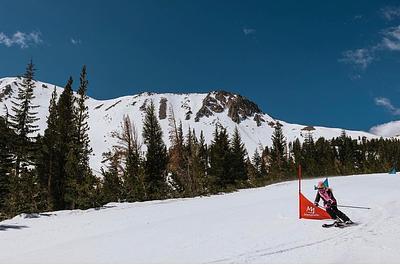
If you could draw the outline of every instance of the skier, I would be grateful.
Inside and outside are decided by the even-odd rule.
[[[329,215],[335,220],[334,224],[338,226],[344,222],[346,224],[353,224],[353,223],[348,216],[347,216],[337,208],[337,202],[333,194],[332,190],[328,187],[325,186],[324,182],[320,181],[317,185],[316,187],[318,190],[314,203],[317,207],[321,198],[322,198],[323,202],[324,202],[324,206]]]

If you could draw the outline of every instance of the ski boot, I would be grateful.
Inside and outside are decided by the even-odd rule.
[[[335,222],[334,220],[334,225],[335,227],[339,227],[343,226],[344,222],[339,218],[336,218]]]

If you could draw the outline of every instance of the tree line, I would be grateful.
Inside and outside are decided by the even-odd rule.
[[[189,127],[185,133],[181,121],[176,120],[172,106],[168,114],[169,126],[168,132],[163,132],[157,117],[153,101],[146,107],[143,127],[140,133],[129,116],[124,116],[121,122],[121,129],[112,135],[117,141],[116,145],[110,147],[110,151],[103,154],[105,167],[100,178],[94,175],[89,165],[89,158],[91,153],[88,122],[89,114],[86,102],[88,85],[86,66],[82,68],[76,93],[73,92],[73,78],[69,78],[62,93],[58,96],[55,87],[50,102],[46,128],[43,135],[32,136],[38,131],[36,107],[33,103],[35,84],[35,69],[32,61],[28,64],[17,92],[12,101],[12,111],[0,118],[0,220],[22,213],[36,213],[46,211],[100,207],[109,202],[131,202],[171,198],[200,196],[233,191],[242,188],[257,187],[295,178],[298,165],[302,164],[304,177],[369,173],[389,171],[393,167],[399,167],[400,141],[396,139],[352,139],[343,131],[341,136],[328,140],[321,137],[315,141],[311,132],[307,133],[303,143],[298,139],[288,143],[285,138],[280,123],[275,123],[272,139],[272,147],[259,147],[252,155],[248,154],[237,127],[231,136],[221,124],[216,125],[212,142],[207,145],[202,131],[199,133]],[[163,133],[168,133],[171,145],[168,149],[163,140]],[[141,132],[143,142],[138,141]]]

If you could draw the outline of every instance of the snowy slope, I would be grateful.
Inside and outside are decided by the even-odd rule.
[[[288,141],[293,141],[298,137],[302,142],[307,133],[305,125],[291,124],[277,120],[264,113],[255,113],[258,107],[253,103],[245,102],[235,103],[238,109],[248,113],[246,117],[242,118],[239,124],[234,122],[229,115],[230,107],[230,100],[235,100],[241,96],[224,94],[217,92],[212,92],[208,94],[172,94],[168,93],[162,94],[146,93],[107,100],[97,100],[92,98],[88,99],[89,115],[89,125],[91,129],[89,133],[93,154],[90,158],[90,165],[98,174],[102,165],[102,153],[108,151],[116,141],[111,136],[112,131],[119,130],[124,115],[129,115],[133,121],[139,133],[140,141],[144,115],[144,107],[152,100],[155,105],[157,114],[159,114],[161,102],[165,102],[167,117],[172,107],[177,121],[182,120],[185,135],[189,127],[195,129],[198,136],[202,130],[208,144],[212,141],[216,123],[219,123],[228,128],[228,132],[233,133],[234,127],[238,127],[249,154],[252,156],[255,150],[260,147],[271,146],[271,136],[274,130],[273,126],[278,122],[283,125],[283,131]],[[38,112],[40,132],[42,135],[46,127],[46,118],[48,114],[49,102],[54,85],[37,81],[34,92],[36,97],[34,104],[39,105]],[[0,79],[0,115],[4,115],[5,111],[4,104],[11,111],[11,100],[16,94],[20,79],[11,77]],[[329,139],[341,135],[342,129],[309,126],[314,138],[323,137]],[[348,135],[354,138],[364,137],[374,138],[379,136],[365,132],[357,131],[345,131]],[[164,140],[169,146],[168,129],[168,117],[159,120],[164,132]],[[201,109],[210,115],[200,117],[196,123],[197,114]],[[64,88],[57,87],[58,96]],[[256,115],[261,120],[259,124],[255,121]]]
[[[400,261],[400,206],[399,193],[400,187],[400,175],[375,174],[330,178],[330,183],[340,204],[369,206],[372,210],[364,210],[343,208],[344,212],[359,225],[342,229],[338,228],[322,229],[321,224],[327,221],[298,220],[297,181],[291,181],[262,188],[243,190],[235,193],[205,197],[136,203],[109,204],[103,209],[82,211],[78,210],[47,213],[36,218],[26,218],[19,216],[13,219],[0,222],[0,263],[218,263],[395,263]],[[317,180],[304,180],[303,185],[303,192],[309,199],[313,199],[315,194],[313,186]]]
[[[395,137],[399,138],[400,136],[400,121],[392,121],[390,122],[378,125],[375,126],[370,129],[370,132],[377,135],[381,135],[385,137]]]

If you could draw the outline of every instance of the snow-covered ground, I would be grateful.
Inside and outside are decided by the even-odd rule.
[[[341,229],[336,227],[325,229],[320,226],[326,221],[298,220],[298,183],[294,181],[277,184],[262,188],[243,190],[235,193],[206,197],[137,203],[110,204],[99,210],[92,209],[85,211],[65,211],[48,213],[36,218],[26,218],[19,216],[13,219],[0,222],[0,263],[218,263],[395,263],[400,261],[400,175],[373,174],[330,178],[330,184],[340,204],[368,206],[370,210],[342,208],[342,210],[359,225]],[[315,193],[313,186],[317,180],[303,180],[303,192],[309,199],[313,200]]]

